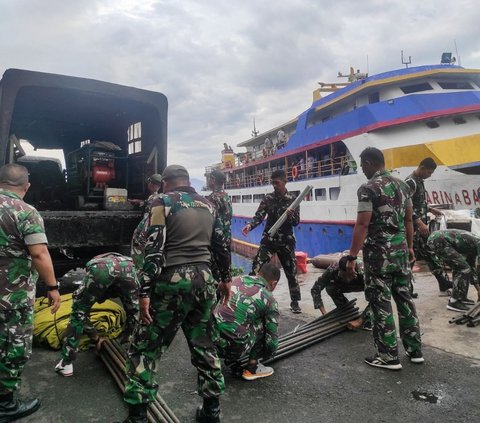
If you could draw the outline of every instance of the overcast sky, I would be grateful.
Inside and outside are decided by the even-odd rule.
[[[250,137],[254,115],[259,131],[265,131],[295,117],[310,106],[317,81],[344,82],[336,77],[338,71],[348,73],[350,66],[371,74],[402,67],[399,51],[412,58],[412,65],[437,64],[443,51],[455,52],[455,40],[462,66],[480,68],[480,36],[477,0],[407,0],[399,1],[377,0],[236,0],[160,0],[0,0],[0,73],[11,67],[91,78],[163,92],[169,100],[168,163],[179,163],[189,168],[193,177],[202,178],[205,166],[219,161],[223,142],[234,146]]]

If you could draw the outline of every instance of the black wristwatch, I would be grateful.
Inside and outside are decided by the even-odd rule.
[[[357,260],[357,256],[349,255],[345,256],[347,257],[347,261],[349,261],[349,262]]]
[[[53,285],[55,286],[46,286],[47,291],[49,291],[58,290],[59,288],[59,286],[57,285]]]

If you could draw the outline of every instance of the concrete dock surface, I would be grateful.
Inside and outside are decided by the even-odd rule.
[[[446,310],[447,297],[438,297],[438,286],[433,276],[423,268],[416,275],[415,288],[419,295],[416,303],[423,335],[425,364],[419,365],[409,363],[400,345],[402,371],[391,371],[369,367],[362,361],[365,357],[374,354],[371,332],[361,330],[342,333],[274,364],[275,374],[268,378],[248,382],[225,374],[227,390],[222,399],[222,422],[270,422],[274,423],[363,422],[442,422],[469,423],[480,422],[480,326],[470,328],[464,325],[450,325],[447,321],[458,313]],[[42,401],[41,410],[19,422],[72,423],[111,422],[125,418],[127,411],[120,392],[100,359],[91,351],[79,354],[72,377],[66,378],[55,374],[54,367],[59,358],[59,352],[36,347],[24,373],[20,397],[38,396]],[[179,333],[169,349],[159,362],[157,379],[161,396],[182,422],[194,422],[194,413],[201,400],[196,393],[196,372],[191,364],[188,349],[183,334]],[[319,316],[319,311],[313,309],[310,293],[311,286],[322,271],[309,264],[307,273],[300,276],[303,314],[295,315],[290,312],[287,282],[283,274],[275,292],[280,308],[280,334],[287,332],[299,324]],[[346,294],[349,299],[356,298],[358,307],[366,306],[363,293]],[[335,307],[326,293],[322,295],[328,310]],[[471,287],[470,297],[476,299],[476,291]]]

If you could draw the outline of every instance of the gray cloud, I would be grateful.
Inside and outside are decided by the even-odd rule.
[[[0,71],[15,67],[94,78],[164,92],[169,100],[169,161],[187,165],[195,177],[202,177],[204,166],[219,160],[223,142],[234,145],[250,137],[254,115],[259,129],[264,131],[296,116],[309,106],[317,81],[337,81],[337,71],[347,72],[350,66],[367,71],[374,73],[400,67],[400,51],[404,50],[406,57],[411,56],[414,65],[438,63],[442,51],[453,51],[456,39],[463,66],[480,68],[480,48],[477,43],[479,33],[475,0],[445,1],[391,1],[369,0],[354,3],[348,0],[326,1],[303,0],[277,1],[271,0],[238,2],[205,0],[201,1],[79,0],[72,2],[60,0],[0,0],[0,23],[3,35],[0,39]]]

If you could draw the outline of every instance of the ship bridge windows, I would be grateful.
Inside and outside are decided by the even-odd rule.
[[[426,83],[422,83],[411,85],[400,87],[400,88],[404,94],[409,94],[413,93],[426,91],[433,90],[433,88],[429,83],[425,82]]]
[[[242,203],[252,203],[252,195],[242,195]]]
[[[330,200],[337,200],[339,196],[340,192],[340,187],[330,187],[329,190]]]
[[[447,82],[438,82],[439,86],[443,89],[450,90],[466,90],[473,89],[472,85],[467,81],[449,81]]]
[[[241,196],[239,195],[233,195],[231,198],[232,203],[241,203]]]
[[[259,203],[264,199],[265,195],[266,194],[254,194],[253,197],[253,203]]]
[[[325,201],[327,200],[327,196],[326,189],[324,188],[318,188],[316,189],[315,190],[315,200],[318,201]]]

